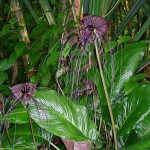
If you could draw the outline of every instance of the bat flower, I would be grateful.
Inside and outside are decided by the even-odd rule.
[[[85,88],[86,88],[86,90],[85,94],[87,95],[98,92],[96,91],[96,87],[95,83],[89,80],[83,80]]]
[[[29,105],[31,97],[33,96],[35,92],[36,84],[30,83],[21,83],[23,84],[18,84],[13,86],[10,88],[12,92],[15,99],[17,100],[21,100],[21,99],[23,100],[25,105],[26,105],[26,107]]]
[[[79,38],[79,40],[82,46],[85,47],[85,46],[90,44],[93,43],[93,35],[96,34],[97,34],[97,36],[101,37],[101,36],[106,34],[108,30],[108,26],[109,26],[107,21],[103,18],[97,16],[93,16],[89,15],[90,16],[84,16],[81,23],[82,28],[81,31]]]
[[[97,93],[96,86],[92,81],[88,80],[83,80],[84,84],[84,87],[82,88],[78,88],[71,94],[73,95],[75,99],[80,96],[85,95],[89,95],[93,93]]]
[[[79,42],[85,49],[85,46],[93,43],[93,41],[92,32],[86,29],[84,30],[82,30],[79,36]]]
[[[66,32],[61,39],[61,44],[64,44],[68,42],[69,39],[70,44],[73,45],[78,43],[78,31],[74,30],[70,30],[72,31],[66,31]]]

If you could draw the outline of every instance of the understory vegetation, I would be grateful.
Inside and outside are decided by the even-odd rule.
[[[149,80],[150,76],[150,48],[149,44],[150,34],[150,0],[100,0],[29,0],[0,0],[0,149],[7,150],[35,149],[66,150],[109,150],[113,149],[118,150],[143,150],[150,149],[150,84]]]

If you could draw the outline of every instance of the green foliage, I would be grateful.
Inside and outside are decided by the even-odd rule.
[[[3,147],[1,148],[5,149],[31,149],[29,150],[34,149],[35,149],[35,148],[32,137],[31,132],[31,130],[29,124],[24,124],[20,125],[16,125],[12,128],[9,130],[10,136],[13,140],[14,134],[15,132],[15,141],[13,141],[14,143],[13,142],[13,148],[12,147],[12,145],[9,144],[6,136],[4,135],[2,142]],[[42,135],[43,137],[45,133],[43,131],[43,136],[41,132],[40,134],[40,128],[35,124],[34,123],[33,127],[35,135],[36,138],[38,142],[37,144],[40,145],[41,141],[42,143],[43,138]]]
[[[93,45],[89,46],[86,52],[78,45],[72,46],[68,41],[63,45],[61,44],[62,36],[72,29],[77,29],[78,25],[73,21],[69,21],[72,5],[66,2],[66,8],[62,8],[61,3],[57,1],[40,0],[30,1],[24,0],[20,2],[27,29],[30,42],[24,41],[21,33],[23,26],[18,25],[18,19],[15,19],[8,11],[10,6],[5,2],[1,1],[0,5],[5,5],[0,12],[0,91],[3,95],[0,99],[4,99],[12,94],[8,88],[13,84],[28,82],[36,83],[38,88],[36,93],[30,101],[29,109],[33,124],[34,135],[38,146],[42,143],[48,144],[51,141],[63,149],[65,147],[52,140],[57,136],[60,138],[71,139],[77,141],[89,140],[93,145],[93,149],[104,149],[106,145],[110,145],[110,149],[114,148],[112,136],[112,128],[104,91],[103,85],[101,80]],[[145,0],[129,1],[113,0],[109,2],[108,0],[81,0],[81,7],[83,3],[84,14],[96,15],[108,18],[110,27],[109,37],[103,39],[102,44],[102,52],[101,57],[104,76],[113,111],[116,127],[119,148],[124,150],[133,149],[148,149],[150,145],[149,141],[150,137],[150,115],[149,111],[150,105],[149,91],[150,91],[149,77],[146,71],[142,72],[150,63],[149,54],[145,53],[147,48],[148,43],[143,39],[149,39],[149,26],[150,22],[149,11],[150,7],[149,2]],[[2,142],[0,146],[3,149],[31,149],[35,149],[34,144],[29,123],[27,112],[23,103],[20,103],[21,107],[17,107],[9,114],[4,115],[3,111],[0,115],[0,123],[4,124],[4,117],[9,118],[7,121],[8,125],[8,132],[14,144],[10,145],[4,131],[2,134]],[[53,91],[48,89],[55,89],[59,91],[68,96],[59,96]],[[12,103],[10,99],[9,104],[5,104],[5,114]],[[92,88],[90,84],[84,85],[89,80],[95,84]],[[56,84],[56,79],[62,81]],[[25,58],[27,58],[27,63],[25,66]],[[87,89],[90,94],[87,94]],[[112,39],[110,41],[105,39]],[[77,90],[78,93],[74,94]]]
[[[30,108],[30,113],[32,118],[40,127],[45,129],[47,131],[54,134],[67,139],[72,139],[76,141],[83,141],[87,139],[92,140],[96,140],[97,138],[97,133],[96,129],[94,125],[88,116],[85,107],[77,106],[68,98],[66,97],[58,97],[55,93],[54,91],[40,91],[36,93],[34,97],[40,104],[41,109],[39,108],[38,112],[36,108],[33,104]]]

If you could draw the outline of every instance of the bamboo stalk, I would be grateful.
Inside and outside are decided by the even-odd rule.
[[[52,16],[51,11],[49,4],[50,3],[46,0],[40,0],[40,2],[41,6],[44,11],[44,13],[46,17],[49,24],[50,25],[56,24],[55,23],[55,22]]]
[[[11,0],[11,12],[13,12],[17,19],[19,25],[23,27],[23,28],[20,32],[22,38],[22,42],[23,40],[26,44],[27,49],[30,49],[30,42],[28,34],[26,27],[25,20],[24,22],[23,14],[22,14],[20,6],[18,0]],[[25,54],[27,55],[23,56],[23,60],[24,68],[28,67],[26,66],[29,65],[29,54]],[[32,68],[32,70],[31,68],[27,74],[26,75],[28,79],[33,73],[34,71],[34,68]]]

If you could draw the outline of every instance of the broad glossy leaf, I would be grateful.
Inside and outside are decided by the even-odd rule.
[[[116,52],[113,57],[109,58],[107,62],[105,72],[104,71],[106,83],[109,88],[109,90],[110,92],[112,88],[113,90],[111,97],[115,97],[122,89],[127,81],[129,80],[132,75],[133,75],[137,68],[140,62],[143,58],[144,54],[145,51],[147,46],[147,42],[143,41],[138,42],[134,43],[128,45],[121,50]],[[113,82],[112,84],[112,80],[114,80]],[[112,65],[113,63],[113,67]]]
[[[34,98],[38,101],[40,105],[38,111],[32,104],[32,107],[30,107],[30,114],[32,118],[39,126],[43,128],[47,131],[61,137],[78,141],[81,141],[89,139],[92,140],[96,140],[97,136],[97,132],[95,126],[88,117],[85,107],[81,107],[77,106],[68,98],[63,96],[64,97],[59,97],[52,91],[40,91],[35,94]]]
[[[135,128],[135,130],[139,137],[142,137],[146,135],[146,134],[150,134],[150,111],[144,118],[144,119],[139,122]]]
[[[128,80],[126,84],[125,83],[125,88],[124,89],[125,95],[129,94],[132,90],[138,86],[138,83],[131,78],[130,80],[129,78],[129,82]]]
[[[128,97],[126,97],[119,102],[114,109],[114,113],[116,122],[118,127],[118,135],[121,136],[122,136],[129,132],[133,129],[134,129],[137,124],[141,121],[144,120],[148,113],[150,108],[150,85],[144,85],[136,88],[132,91]]]

